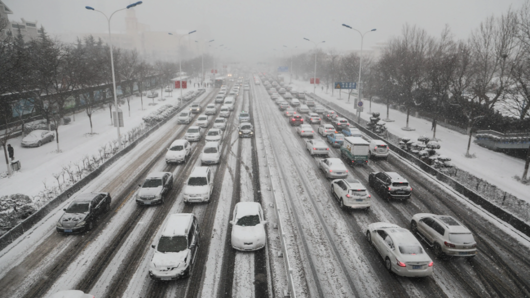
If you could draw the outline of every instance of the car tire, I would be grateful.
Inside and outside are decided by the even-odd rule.
[[[37,145],[39,146],[37,147],[41,147],[42,146],[42,142],[40,140]]]
[[[343,200],[341,197],[339,200],[339,205],[342,210],[345,210],[346,209],[344,205]]]
[[[392,265],[390,260],[387,256],[385,259],[385,265],[386,269],[390,272],[392,272]]]
[[[436,257],[440,259],[443,258],[444,254],[440,245],[441,244],[435,243],[434,242],[433,248],[433,252]]]
[[[411,229],[412,233],[417,233],[417,224],[414,220],[412,221],[411,222]]]
[[[93,222],[92,220],[90,221],[89,222],[86,228],[87,231],[91,231],[93,228]]]
[[[368,231],[366,233],[366,237],[369,244],[372,245],[371,233]]]
[[[103,213],[107,213],[110,209],[110,203],[106,203],[104,208]]]

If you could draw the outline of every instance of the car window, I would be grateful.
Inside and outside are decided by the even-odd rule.
[[[406,182],[395,182],[391,184],[393,185],[391,186],[400,187],[407,187],[410,185]]]
[[[217,153],[218,151],[216,147],[207,147],[204,149],[204,153]]]
[[[207,185],[207,181],[205,177],[190,177],[188,181],[188,185],[195,186],[200,186]]]
[[[224,120],[222,119],[219,119],[215,120],[215,123],[224,123]]]
[[[158,187],[162,185],[162,180],[157,178],[158,179],[147,179],[142,186],[142,188],[154,188]]]
[[[350,195],[355,196],[366,196],[368,194],[366,190],[364,189],[350,189],[349,192]]]
[[[182,251],[187,249],[188,247],[188,242],[186,238],[186,236],[175,236],[171,237],[163,236],[159,239],[159,242],[157,248],[158,251],[164,253],[174,253]]]
[[[420,220],[422,222],[428,226],[431,227],[434,221],[432,218],[426,217],[428,218],[424,218]]]
[[[339,181],[337,184],[344,190],[348,189],[347,188],[347,187],[343,181]]]
[[[169,149],[172,151],[180,151],[184,149],[184,146],[182,145],[176,145],[172,147]]]
[[[438,233],[443,236],[445,234],[445,230],[440,224],[435,221],[433,221],[433,223],[431,227]]]
[[[412,255],[421,254],[423,253],[423,250],[421,246],[415,245],[411,245],[409,246],[399,246],[399,250],[401,254],[408,254]]]
[[[72,202],[66,210],[65,212],[68,213],[87,213],[90,209],[90,203],[86,202]]]
[[[191,241],[189,242],[193,242],[195,233],[195,224],[192,224],[190,230],[188,234],[188,239]]]
[[[453,243],[465,244],[470,243],[474,243],[475,241],[473,235],[470,233],[450,233],[449,236],[449,241]]]
[[[251,126],[249,125],[245,125],[240,127],[242,128],[240,129],[251,129]]]
[[[208,134],[208,136],[217,136],[218,135],[218,131],[209,131]]]
[[[248,215],[238,219],[236,225],[241,226],[254,226],[260,223],[259,215]]]
[[[181,113],[180,116],[188,116],[188,113]]]
[[[191,133],[198,133],[200,130],[197,128],[191,128],[186,132]]]
[[[385,181],[385,175],[382,173],[378,173],[374,176],[376,176],[376,178],[380,179],[384,181]]]

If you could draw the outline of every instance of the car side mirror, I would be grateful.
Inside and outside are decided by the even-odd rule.
[[[264,225],[267,225],[269,223],[266,221],[262,221],[263,226]]]
[[[230,224],[234,225],[234,221],[230,221]]]
[[[64,208],[63,211],[66,211],[68,209]]]
[[[138,184],[139,187],[141,187],[141,184]]]
[[[154,243],[153,245],[151,245],[152,248],[156,248],[155,247]]]

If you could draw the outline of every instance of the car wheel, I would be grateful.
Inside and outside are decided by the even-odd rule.
[[[103,212],[106,213],[110,210],[110,203],[107,203],[104,208]]]
[[[40,140],[37,145],[38,145],[38,147],[42,146],[42,142]]]
[[[442,258],[443,256],[443,252],[441,247],[440,244],[436,243],[435,243],[433,247],[433,251],[436,257],[438,258]]]
[[[372,244],[371,235],[371,234],[368,230],[366,233],[366,237],[369,244]]]
[[[417,233],[417,223],[415,221],[411,221],[411,229],[412,233]]]
[[[88,225],[86,229],[88,230],[86,231],[91,231],[93,228],[93,221],[89,221]]]
[[[390,260],[387,256],[385,259],[385,265],[386,269],[390,272],[392,272],[392,265]]]
[[[339,200],[339,204],[340,208],[344,210],[345,208],[343,201],[343,200],[341,197]]]

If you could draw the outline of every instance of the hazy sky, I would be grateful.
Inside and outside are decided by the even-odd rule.
[[[365,0],[361,1],[331,0],[324,1],[304,0],[194,0],[146,0],[135,9],[139,21],[150,25],[152,31],[198,30],[193,39],[215,40],[216,44],[224,44],[235,56],[261,57],[265,58],[286,54],[284,45],[299,52],[313,49],[314,45],[302,39],[306,37],[315,41],[327,41],[322,45],[325,50],[344,51],[350,49],[360,49],[361,40],[358,33],[340,25],[345,23],[363,32],[377,27],[377,32],[368,33],[364,39],[364,49],[368,49],[378,43],[387,41],[391,37],[400,35],[402,26],[407,23],[423,28],[432,35],[437,36],[445,25],[449,25],[456,38],[464,39],[489,15],[501,15],[511,7],[517,10],[525,0]],[[110,13],[135,1],[115,0],[2,0],[14,13],[9,19],[16,20],[23,18],[29,21],[37,21],[53,34],[73,32],[106,32],[106,21],[100,14],[84,9],[85,5]],[[125,12],[119,12],[113,18],[112,27],[114,32],[123,32]]]

